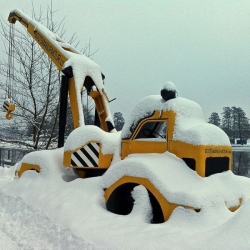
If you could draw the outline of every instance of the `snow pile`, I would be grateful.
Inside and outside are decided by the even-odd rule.
[[[48,217],[44,215],[42,211],[32,206],[27,205],[20,197],[16,198],[0,193],[0,198],[1,204],[0,209],[1,229],[4,233],[10,240],[14,246],[13,249],[79,249],[79,247],[90,248],[91,244],[83,242],[81,238],[74,235],[67,229],[62,228],[54,224],[54,222]],[[6,245],[1,249],[8,249]]]
[[[163,89],[164,89],[176,92],[176,87],[174,83],[170,81],[169,81],[163,85]]]
[[[200,177],[196,172],[187,167],[184,162],[173,154],[168,152],[161,154],[146,154],[142,156],[141,154],[135,154],[129,155],[125,160],[111,166],[107,172],[102,176],[103,188],[107,188],[122,177],[125,176],[132,176],[145,178],[149,179],[165,198],[170,202],[176,204],[198,208],[213,206],[215,202],[230,207],[239,205],[239,198],[243,198],[243,203],[250,198],[250,183],[248,179],[233,175],[231,171],[218,174],[205,178]]]
[[[134,206],[130,215],[135,217],[137,219],[135,220],[141,219],[142,222],[146,222],[150,223],[151,220],[153,216],[152,212],[152,208],[150,204],[150,200],[148,194],[148,193],[145,187],[141,185],[135,187],[131,194],[135,202],[134,201]]]
[[[231,172],[227,172],[205,178],[201,178],[194,172],[186,167],[181,160],[168,153],[153,157],[150,162],[149,157],[137,155],[127,158],[127,161],[121,161],[122,165],[114,164],[104,176],[87,179],[78,179],[71,169],[65,169],[62,164],[63,149],[57,149],[36,153],[30,153],[27,159],[34,162],[38,161],[43,170],[40,174],[33,171],[26,171],[20,179],[14,179],[15,166],[8,169],[0,169],[0,200],[1,204],[0,213],[1,220],[0,229],[0,239],[8,244],[2,249],[52,249],[117,249],[121,250],[136,249],[200,249],[247,249],[250,244],[249,234],[250,204],[249,196],[250,182],[248,178],[234,176]],[[130,215],[123,216],[114,214],[107,211],[105,207],[103,185],[114,181],[125,172],[131,170],[136,175],[151,176],[152,180],[158,178],[158,186],[167,195],[167,187],[174,187],[175,193],[168,192],[169,198],[182,204],[201,205],[202,209],[199,213],[180,207],[176,208],[167,222],[155,225],[147,223],[152,215],[145,188],[138,186],[132,194],[135,199],[135,205]],[[230,212],[225,205],[225,200],[234,205],[239,194],[243,199],[243,206],[235,212]],[[167,171],[168,176],[161,176]],[[185,189],[189,198],[185,197]],[[192,197],[198,199],[189,201]],[[148,163],[143,168],[142,164]]]
[[[89,126],[80,127],[71,132],[66,141],[64,147],[65,151],[68,151],[75,150],[81,147],[87,143],[91,141],[94,141],[102,143],[102,153],[105,154],[112,154],[114,155],[112,163],[120,159],[120,148],[121,144],[120,137],[120,132],[114,133],[109,133],[104,131],[98,127],[91,125],[87,125]]]
[[[207,123],[204,118],[202,110],[199,104],[193,101],[183,98],[179,97],[166,102],[166,107],[163,107],[163,110],[172,110],[176,112],[176,116],[174,134],[174,140],[178,140],[182,141],[196,145],[218,145],[231,146],[229,139],[225,132],[218,127],[212,124]]]

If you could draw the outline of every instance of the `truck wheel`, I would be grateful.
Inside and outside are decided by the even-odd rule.
[[[117,187],[112,193],[109,197],[106,203],[107,210],[116,214],[125,215],[126,215],[130,214],[133,208],[134,204],[134,200],[131,194],[134,188],[135,187],[139,185],[138,183],[126,183]],[[164,222],[164,217],[162,212],[161,207],[154,195],[147,189],[149,196],[150,202],[152,207],[153,217],[151,223],[160,223]]]
[[[125,183],[116,188],[112,193],[107,201],[106,206],[108,211],[112,212],[116,214],[125,215],[127,215],[132,211],[134,203],[134,200],[131,194],[135,186],[139,185],[135,183]]]

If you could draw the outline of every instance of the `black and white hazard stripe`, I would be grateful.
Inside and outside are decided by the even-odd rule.
[[[5,101],[3,104],[3,109],[6,111],[10,110],[9,109],[9,102]]]
[[[78,150],[71,155],[71,166],[74,167],[82,167],[80,166],[87,167],[98,167],[99,154],[99,150],[100,144],[95,142],[94,142],[86,144],[83,148],[82,148]]]

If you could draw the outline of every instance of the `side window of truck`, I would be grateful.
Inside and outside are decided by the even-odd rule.
[[[136,139],[144,139],[151,138],[162,139],[167,140],[167,121],[149,121],[145,123],[144,123],[137,134],[135,138]]]

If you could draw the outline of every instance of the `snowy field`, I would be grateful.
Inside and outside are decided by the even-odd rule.
[[[26,171],[19,180],[14,178],[15,166],[8,168],[1,168],[0,187],[0,216],[1,220],[0,229],[0,249],[114,249],[240,249],[250,249],[250,243],[250,206],[249,193],[242,189],[243,205],[235,212],[230,212],[225,205],[218,200],[216,194],[208,196],[209,205],[198,213],[180,207],[175,210],[167,222],[160,224],[148,224],[147,219],[147,205],[142,202],[136,202],[133,211],[127,216],[116,215],[106,211],[103,195],[102,183],[105,176],[86,179],[80,179],[75,176],[71,169],[65,169],[61,163],[62,149],[32,153],[32,158],[42,166],[42,172]],[[214,190],[221,189],[220,185],[228,185],[234,181],[234,186],[230,189],[232,193],[239,193],[239,187],[250,190],[250,182],[249,178],[234,176],[230,171],[222,174],[222,183],[218,184],[215,175],[204,179],[214,184]]]

